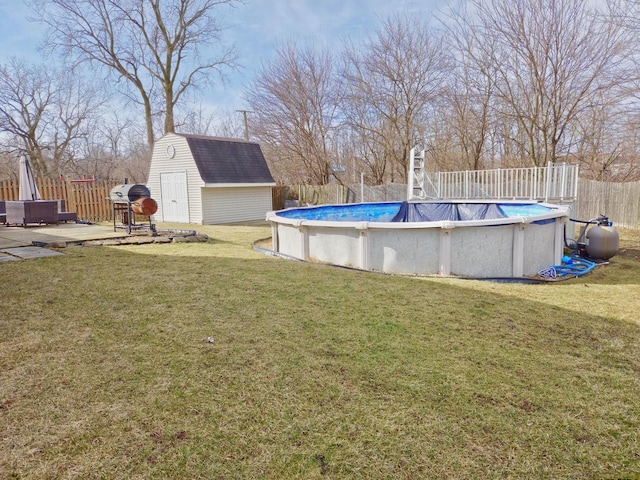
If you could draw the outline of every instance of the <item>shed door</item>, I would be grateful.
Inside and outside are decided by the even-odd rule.
[[[186,172],[170,172],[166,173],[160,173],[161,202],[163,221],[166,222],[189,223],[189,217]]]

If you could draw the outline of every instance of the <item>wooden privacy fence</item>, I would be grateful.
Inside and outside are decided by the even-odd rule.
[[[117,184],[112,181],[99,181],[75,182],[57,179],[36,179],[36,183],[42,199],[49,200],[65,200],[68,211],[76,212],[79,220],[94,222],[112,220],[112,205],[109,199],[110,190]],[[19,183],[15,180],[0,181],[0,200],[19,200]]]
[[[399,201],[406,200],[406,184],[391,184],[373,186],[361,184],[342,185],[336,184],[317,186],[312,185],[280,186],[273,187],[272,194],[272,209],[277,210],[293,205],[298,206],[329,204]],[[285,205],[286,200],[290,202]]]
[[[571,214],[573,218],[587,220],[603,214],[607,216],[618,226],[636,229],[640,229],[640,182],[613,183],[579,179],[578,184],[578,197],[574,210]],[[306,205],[367,202],[402,201],[407,199],[407,184],[392,184],[373,186],[354,184],[352,185],[296,186],[291,187],[281,186],[274,187],[272,192],[273,210],[283,209],[287,199],[300,206]],[[92,222],[113,220],[112,205],[109,198],[110,190],[118,184],[113,181],[74,182],[56,179],[37,179],[36,183],[43,199],[65,199],[67,206],[67,210],[76,212],[79,219]],[[19,186],[17,180],[0,181],[0,200],[17,200],[19,196]]]
[[[273,187],[272,188],[272,208],[274,211],[283,209],[285,206],[285,202],[288,189],[284,186],[278,185]]]
[[[618,226],[635,229],[640,229],[640,182],[627,182],[623,183],[601,182],[584,179],[579,180],[579,194],[575,212],[573,212],[574,218],[585,220],[593,219],[601,215],[605,215]]]
[[[300,206],[309,205],[353,203],[357,201],[355,197],[351,194],[349,187],[337,184],[317,186],[310,185],[288,186],[279,185],[272,188],[272,210],[279,210],[289,206],[288,200],[293,200],[295,204]]]

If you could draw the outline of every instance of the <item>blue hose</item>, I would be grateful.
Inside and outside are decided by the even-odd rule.
[[[587,273],[595,269],[596,263],[577,256],[564,256],[562,260],[562,264],[550,267],[540,271],[538,275],[545,278],[554,278],[568,276],[579,276]]]

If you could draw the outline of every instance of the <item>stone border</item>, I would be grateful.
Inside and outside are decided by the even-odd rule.
[[[136,234],[124,237],[98,240],[71,241],[69,242],[51,242],[40,246],[56,249],[65,248],[69,246],[85,246],[89,247],[102,246],[136,245],[155,244],[207,242],[209,238],[208,235],[191,230],[189,231],[167,230],[165,231],[157,231],[155,235],[144,235]]]

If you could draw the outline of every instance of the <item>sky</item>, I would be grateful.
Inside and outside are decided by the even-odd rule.
[[[447,4],[448,0],[244,0],[243,4],[225,10],[224,21],[228,28],[224,33],[224,39],[235,45],[242,66],[240,70],[229,74],[225,85],[219,84],[207,89],[205,103],[214,109],[231,111],[246,108],[242,94],[244,89],[262,65],[272,57],[278,45],[287,40],[310,41],[337,48],[344,39],[351,39],[357,42],[375,31],[382,19],[393,13],[403,13],[430,18],[436,10],[442,8]],[[31,14],[24,0],[0,0],[0,63],[5,63],[12,55],[38,64],[45,61],[37,50],[44,33],[43,27],[28,20]]]

